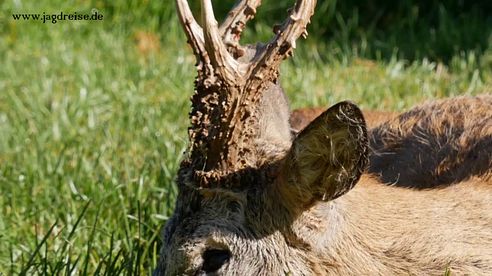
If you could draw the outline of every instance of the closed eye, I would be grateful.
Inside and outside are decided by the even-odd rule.
[[[231,256],[231,254],[229,250],[216,249],[209,249],[205,250],[202,256],[203,260],[202,269],[203,272],[207,273],[211,273],[215,272],[221,268],[224,264],[228,262]]]

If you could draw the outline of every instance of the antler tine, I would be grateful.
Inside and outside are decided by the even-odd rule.
[[[251,19],[256,15],[256,8],[261,4],[261,0],[239,0],[234,7],[229,13],[227,17],[221,25],[220,30],[223,40],[226,44],[228,46],[236,48],[238,47],[238,42],[240,39],[241,34],[247,22]]]
[[[198,61],[206,64],[210,63],[205,47],[204,43],[203,30],[196,21],[186,0],[176,0],[176,4],[179,18],[189,42]]]
[[[260,85],[266,81],[276,78],[280,64],[284,59],[293,54],[293,51],[296,47],[296,40],[302,35],[305,39],[307,36],[306,28],[314,11],[317,0],[297,0],[293,9],[291,10],[289,18],[284,22],[276,32],[276,35],[273,39],[252,62],[249,68],[250,74],[249,79],[252,81],[249,86],[254,85]],[[259,82],[253,80],[260,80]]]
[[[238,63],[229,53],[219,33],[218,24],[215,18],[212,5],[211,0],[201,0],[202,8],[202,16],[204,21],[203,24],[205,43],[205,47],[210,57],[213,66],[217,71],[218,75],[229,84],[233,84],[242,78],[238,71]]]

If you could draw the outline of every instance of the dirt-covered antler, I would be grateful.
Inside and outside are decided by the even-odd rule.
[[[179,17],[189,42],[197,59],[198,76],[195,85],[196,91],[192,98],[191,125],[189,130],[191,142],[191,166],[204,172],[235,170],[251,166],[248,157],[252,155],[250,144],[254,137],[258,113],[254,107],[261,95],[271,83],[277,81],[280,62],[291,55],[296,45],[295,41],[301,36],[307,36],[306,27],[314,11],[316,0],[297,0],[287,19],[276,31],[276,35],[266,46],[258,47],[259,51],[255,53],[254,58],[240,61],[243,49],[239,45],[240,36],[247,22],[255,16],[257,7],[261,4],[261,0],[239,0],[220,27],[215,18],[211,0],[201,0],[203,22],[200,26],[194,18],[186,0],[176,0]]]

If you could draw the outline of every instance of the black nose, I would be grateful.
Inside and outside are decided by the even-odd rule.
[[[209,249],[205,250],[202,256],[203,260],[202,270],[206,273],[210,273],[215,272],[221,268],[227,261],[229,261],[231,254],[228,250],[214,249]]]

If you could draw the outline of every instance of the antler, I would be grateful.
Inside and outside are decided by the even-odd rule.
[[[196,21],[186,0],[176,0],[177,9],[179,18],[189,42],[192,47],[193,51],[199,62],[206,63],[210,63],[207,53],[204,46],[203,30]]]
[[[204,26],[205,46],[210,56],[213,67],[219,72],[217,72],[227,83],[233,83],[241,77],[238,71],[238,62],[229,54],[220,34],[219,33],[218,24],[215,18],[212,6],[211,0],[201,0],[202,8],[202,16],[204,20]]]
[[[208,82],[215,82],[214,69],[217,71],[215,75],[221,76],[227,82],[232,83],[239,78],[237,61],[229,54],[219,32],[217,22],[214,15],[211,0],[201,0],[202,10],[202,16],[204,19],[204,29],[197,23],[186,0],[176,0],[176,4],[180,20],[190,44],[198,61],[199,71],[204,70],[207,72],[199,72],[207,75]]]
[[[301,36],[306,39],[308,34],[306,28],[310,21],[311,16],[314,14],[314,9],[316,5],[316,0],[297,0],[293,9],[291,9],[289,18],[282,24],[278,30],[273,30],[277,33],[273,39],[251,63],[249,67],[250,71],[249,79],[252,80],[248,86],[247,90],[253,90],[258,89],[261,83],[277,78],[279,66],[282,61],[293,54],[293,51],[296,47],[296,40]]]
[[[227,17],[224,21],[220,27],[220,31],[224,42],[228,47],[233,48],[229,51],[235,51],[235,54],[238,58],[244,54],[243,50],[239,46],[239,41],[243,30],[247,22],[251,19],[256,15],[256,8],[261,4],[261,0],[241,0],[236,3],[233,9],[229,12]]]
[[[282,60],[291,55],[298,37],[307,35],[306,27],[314,11],[316,0],[297,0],[287,20],[283,23],[273,39],[256,54],[252,60],[239,61],[242,49],[238,44],[246,22],[255,16],[257,7],[261,4],[261,0],[241,0],[237,2],[220,28],[215,18],[211,0],[201,0],[203,24],[201,28],[195,20],[186,0],[176,0],[179,17],[198,62],[198,76],[196,82],[196,91],[192,98],[191,125],[189,130],[191,142],[191,165],[198,170],[208,171],[221,170],[235,170],[250,166],[251,162],[246,160],[255,154],[251,147],[257,127],[259,112],[255,105],[263,92],[278,78],[278,70]]]

